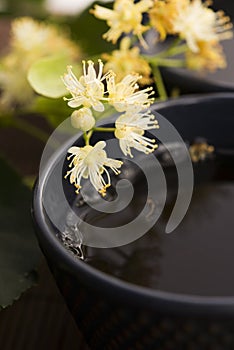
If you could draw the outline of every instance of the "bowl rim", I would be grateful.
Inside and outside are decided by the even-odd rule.
[[[208,93],[217,92],[218,94],[218,91],[225,93],[225,91],[234,92],[234,82],[228,81],[223,80],[225,79],[219,79],[215,80],[210,76],[200,76],[196,74],[196,71],[192,71],[185,68],[178,68],[174,69],[169,67],[162,67],[162,72],[166,75],[172,79],[177,81],[180,79],[184,80],[186,84],[190,83],[192,86],[192,84],[196,84],[196,86],[200,86],[204,92]]]
[[[107,274],[81,261],[73,256],[62,244],[48,226],[44,214],[43,216],[42,192],[48,170],[40,181],[40,189],[37,181],[35,185],[33,193],[32,212],[33,221],[37,237],[43,251],[47,259],[55,264],[59,265],[68,272],[78,279],[80,283],[84,284],[98,293],[109,299],[137,307],[153,310],[158,313],[174,315],[189,316],[205,316],[210,318],[214,316],[225,317],[234,317],[234,296],[206,296],[192,295],[155,290],[130,283]],[[154,110],[158,112],[161,108],[194,103],[200,103],[220,99],[234,99],[234,93],[210,93],[209,94],[185,96],[174,99],[170,99],[164,102],[160,102],[154,105]],[[55,161],[63,151],[63,147],[60,152],[56,152]]]

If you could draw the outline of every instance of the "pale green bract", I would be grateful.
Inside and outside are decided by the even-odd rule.
[[[68,64],[69,60],[68,55],[56,55],[47,58],[43,58],[38,60],[34,63],[33,63],[28,72],[27,78],[29,82],[33,88],[37,93],[50,98],[59,98],[63,96],[68,94],[68,91],[61,80],[61,76],[64,72]],[[77,69],[76,73],[80,74],[81,70],[77,64],[75,69]]]

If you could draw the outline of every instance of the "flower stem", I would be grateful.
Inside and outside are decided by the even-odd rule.
[[[179,40],[176,40],[165,50],[158,53],[154,55],[142,55],[142,57],[150,63],[153,64],[157,64],[159,61],[160,63],[163,62],[168,61],[168,57],[172,57],[185,52],[188,48],[187,44],[185,44],[179,45],[179,44],[181,41],[181,39],[177,39]],[[172,66],[170,60],[169,62],[169,66]]]
[[[86,131],[83,135],[83,137],[85,141],[86,146],[90,144],[90,139],[92,135],[94,130],[92,128],[90,131],[86,133]]]
[[[171,44],[168,48],[162,51],[157,54],[158,57],[165,57],[177,55],[186,51],[188,48],[187,44],[181,44],[182,40],[180,38],[176,38]]]
[[[19,130],[23,131],[34,137],[38,139],[44,143],[46,143],[49,137],[49,136],[47,133],[33,125],[25,120],[21,119],[19,120],[18,118],[14,117],[11,121],[12,126]]]
[[[161,66],[168,67],[176,67],[178,68],[185,67],[185,62],[184,60],[176,59],[160,59],[157,61],[157,65],[163,67]]]
[[[94,131],[105,132],[114,132],[115,130],[115,128],[108,127],[110,128],[106,127],[97,127],[93,128]]]
[[[180,59],[160,58],[162,57],[153,57],[152,59],[148,59],[148,62],[153,65],[159,66],[170,67],[184,67],[185,65],[185,64],[184,60]]]
[[[170,49],[169,49],[166,51],[164,52],[166,53],[165,56],[173,56],[177,55],[181,53],[184,53],[188,48],[186,44],[182,44],[184,45],[178,45],[180,46],[173,47]]]
[[[158,66],[154,66],[153,69],[153,73],[155,78],[156,84],[156,85],[160,99],[163,100],[167,100],[168,97],[167,94],[164,84],[161,74],[160,69],[159,70]]]

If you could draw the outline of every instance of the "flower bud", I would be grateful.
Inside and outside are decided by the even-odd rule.
[[[71,116],[71,123],[74,128],[77,128],[85,132],[89,130],[94,127],[95,123],[95,119],[92,114],[92,111],[88,108],[84,107],[82,108],[74,111]]]

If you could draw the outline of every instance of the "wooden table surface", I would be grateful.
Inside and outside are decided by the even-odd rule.
[[[38,284],[23,294],[20,299],[11,306],[6,309],[0,311],[0,350],[77,350],[88,350],[78,330],[72,317],[69,312],[43,257],[41,255],[41,261],[38,270],[39,279]],[[41,155],[44,147],[42,143],[23,133],[12,129],[0,129],[0,150],[20,174],[37,174]],[[35,123],[45,128],[43,120],[38,117]],[[9,140],[17,140],[17,142],[9,142]],[[32,234],[34,234],[33,225],[32,227]],[[31,208],[25,208],[28,212]]]
[[[23,294],[20,299],[11,306],[1,311],[0,312],[0,350],[37,350],[41,349],[46,350],[89,350],[83,339],[58,290],[56,285],[43,257],[38,271],[39,275],[39,283]]]

